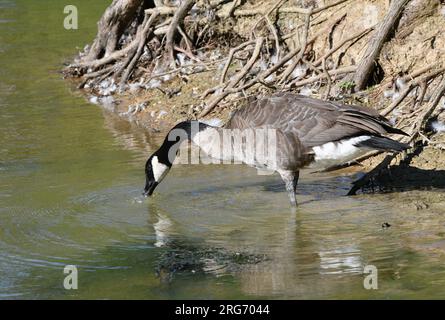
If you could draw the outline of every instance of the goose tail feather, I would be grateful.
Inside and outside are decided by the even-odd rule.
[[[407,144],[396,141],[389,138],[376,136],[373,136],[369,139],[361,141],[356,144],[357,147],[362,147],[379,150],[383,151],[387,151],[400,152],[408,149],[412,147],[411,146]]]

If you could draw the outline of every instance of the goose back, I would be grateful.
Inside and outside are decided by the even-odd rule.
[[[362,135],[374,135],[378,136],[389,133],[405,134],[400,130],[392,127],[387,119],[381,116],[373,109],[364,107],[347,105],[334,102],[320,100],[290,93],[280,93],[269,97],[256,100],[235,112],[225,127],[241,129],[264,127],[271,127],[281,130],[286,136],[293,135],[301,143],[301,147],[307,149],[324,144]]]

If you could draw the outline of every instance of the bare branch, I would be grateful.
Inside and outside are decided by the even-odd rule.
[[[178,27],[182,22],[185,17],[196,2],[196,0],[185,0],[182,4],[177,10],[174,15],[166,35],[166,40],[165,49],[168,57],[172,63],[174,60],[174,38],[176,34]]]
[[[392,29],[393,31],[395,24],[409,0],[393,0],[391,2],[389,10],[377,29],[377,32],[371,40],[367,49],[362,59],[359,64],[353,80],[355,84],[355,88],[358,90],[364,89],[371,74],[374,69],[377,60],[384,43],[387,39]]]

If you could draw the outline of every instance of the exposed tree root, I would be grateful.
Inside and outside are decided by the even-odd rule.
[[[136,40],[134,40],[138,42],[138,46],[134,55],[133,56],[129,55],[127,58],[128,63],[124,64],[127,66],[120,81],[120,90],[123,90],[124,86],[127,81],[137,62],[141,56],[148,37],[153,30],[152,26],[154,22],[158,15],[159,14],[155,13],[150,16],[146,15],[140,31],[138,32]]]
[[[209,12],[213,12],[213,16],[224,20],[227,10],[221,7],[224,3],[232,2],[229,12],[230,17],[261,15],[252,28],[264,33],[260,27],[262,19],[268,28],[267,34],[240,43],[227,52],[227,57],[218,88],[207,90],[206,95],[218,92],[218,96],[213,96],[206,104],[201,114],[207,114],[221,101],[227,98],[232,94],[248,89],[256,84],[276,88],[278,83],[287,90],[302,77],[291,76],[295,69],[305,58],[306,50],[324,31],[309,37],[310,19],[312,15],[346,2],[347,0],[335,1],[318,8],[301,8],[293,6],[285,6],[287,0],[281,0],[270,6],[260,6],[256,8],[243,8],[242,1],[218,1],[209,3],[193,0],[184,0],[179,7],[163,6],[161,1],[154,2],[157,6],[144,11],[145,17],[133,35],[128,35],[124,44],[119,48],[103,51],[103,55],[97,53],[96,45],[110,27],[105,23],[99,23],[99,32],[94,45],[76,62],[67,67],[66,74],[83,77],[82,85],[88,83],[93,87],[104,74],[111,77],[118,82],[120,91],[124,91],[136,68],[151,73],[150,80],[161,74],[173,74],[181,70],[184,58],[178,56],[182,54],[189,59],[188,65],[198,64],[206,65],[212,61],[201,61],[195,54],[200,48],[197,44],[197,39],[202,39],[203,33],[207,32],[212,23]],[[303,41],[298,48],[291,49],[286,41],[289,37],[298,35],[299,26],[290,34],[281,34],[269,17],[270,13],[302,14],[306,17],[302,37]],[[118,10],[126,10],[125,17],[137,11],[135,0],[125,6],[125,0],[115,0],[100,21],[108,21],[117,14]],[[248,60],[239,73],[227,81],[226,79],[236,55],[246,56],[255,43],[254,55]],[[308,83],[324,79],[331,81],[330,74],[341,74],[342,70],[328,70],[324,64],[322,69],[315,68],[318,73],[323,72],[325,76],[310,79]],[[253,71],[260,62],[269,67],[251,79]],[[332,54],[352,38],[348,38],[325,55],[325,59]],[[141,58],[148,55],[149,61],[141,65]],[[334,21],[336,25],[343,19],[344,15]],[[363,31],[354,37],[360,37],[369,31]],[[209,46],[209,52],[215,47]],[[201,68],[196,68],[198,73]],[[139,1],[140,7],[143,1]],[[195,31],[197,27],[202,29]]]

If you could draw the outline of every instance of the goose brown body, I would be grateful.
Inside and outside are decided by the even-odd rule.
[[[243,129],[265,127],[270,127],[278,130],[279,135],[278,139],[279,151],[287,152],[287,156],[281,155],[293,161],[287,169],[293,169],[305,166],[313,160],[313,147],[321,146],[330,142],[338,142],[350,138],[366,135],[379,137],[389,133],[398,134],[406,134],[402,131],[392,127],[387,119],[379,115],[376,110],[365,107],[341,104],[289,93],[280,93],[272,96],[259,99],[252,102],[234,113],[225,127],[229,129]]]
[[[366,152],[374,149],[386,151],[397,152],[407,149],[409,146],[386,137],[387,134],[406,134],[402,131],[393,127],[387,119],[379,115],[376,110],[365,107],[346,105],[334,102],[321,100],[290,93],[279,93],[269,97],[259,98],[236,111],[227,123],[223,129],[242,130],[264,128],[274,129],[276,133],[276,166],[272,169],[277,171],[284,181],[292,204],[296,204],[295,194],[299,175],[299,170],[315,163],[332,164],[332,160],[344,161],[348,157],[352,160],[360,152]],[[188,133],[189,138],[202,148],[209,150],[214,136],[219,138],[221,134],[221,129],[200,123],[199,133],[195,135]],[[147,167],[152,165],[154,156],[162,160],[161,152],[168,143],[166,142],[147,162]],[[184,122],[175,126],[190,129],[190,122]],[[197,137],[206,137],[206,146],[199,144]],[[170,168],[172,163],[164,163]],[[217,133],[209,134],[213,130]],[[146,174],[149,178],[149,169]],[[252,165],[246,161],[242,162]]]
[[[378,114],[376,110],[365,107],[346,105],[334,102],[326,101],[289,93],[282,93],[265,98],[259,99],[236,111],[227,124],[226,128],[236,128],[240,129],[270,126],[295,136],[301,141],[303,147],[309,148],[327,143],[365,134],[369,134],[378,136],[390,133],[406,134],[402,131],[392,127],[388,120]]]

